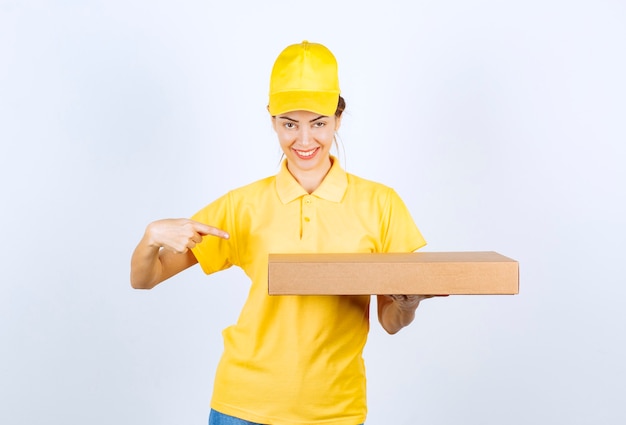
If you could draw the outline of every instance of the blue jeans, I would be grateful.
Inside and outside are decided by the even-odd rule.
[[[226,415],[212,409],[211,408],[209,419],[209,425],[264,425],[257,423],[248,421],[237,418],[232,416]]]
[[[234,417],[226,415],[211,409],[209,419],[209,425],[264,425],[244,420]]]

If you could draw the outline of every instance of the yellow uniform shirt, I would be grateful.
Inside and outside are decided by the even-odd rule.
[[[223,413],[258,423],[277,425],[300,425],[311,424],[354,425],[366,421],[366,380],[362,354],[369,328],[369,296],[268,296],[268,253],[411,252],[426,244],[400,197],[391,188],[346,173],[333,157],[333,166],[318,189],[309,195],[288,172],[285,161],[278,174],[230,192],[199,211],[192,219],[229,231],[230,240],[207,236],[192,250],[207,275],[234,265],[242,268],[252,281],[249,295],[236,324],[223,330],[224,352],[217,369],[211,407]]]

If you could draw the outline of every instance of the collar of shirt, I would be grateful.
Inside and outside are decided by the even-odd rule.
[[[333,202],[340,202],[346,192],[348,181],[347,174],[341,167],[337,158],[331,155],[332,164],[331,168],[320,185],[311,195]],[[276,189],[279,197],[282,203],[286,204],[300,197],[308,194],[290,173],[287,168],[287,160],[284,160],[282,164],[279,172],[276,176]]]

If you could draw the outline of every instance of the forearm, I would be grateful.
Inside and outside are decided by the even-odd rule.
[[[162,280],[161,277],[163,267],[159,257],[160,248],[149,243],[145,235],[136,248],[131,259],[131,272],[130,276],[131,286],[136,289],[150,289],[157,285]]]

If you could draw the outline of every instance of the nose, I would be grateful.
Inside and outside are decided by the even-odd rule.
[[[305,146],[306,146],[312,143],[313,138],[311,132],[311,130],[306,126],[300,127],[299,138],[300,145]]]

